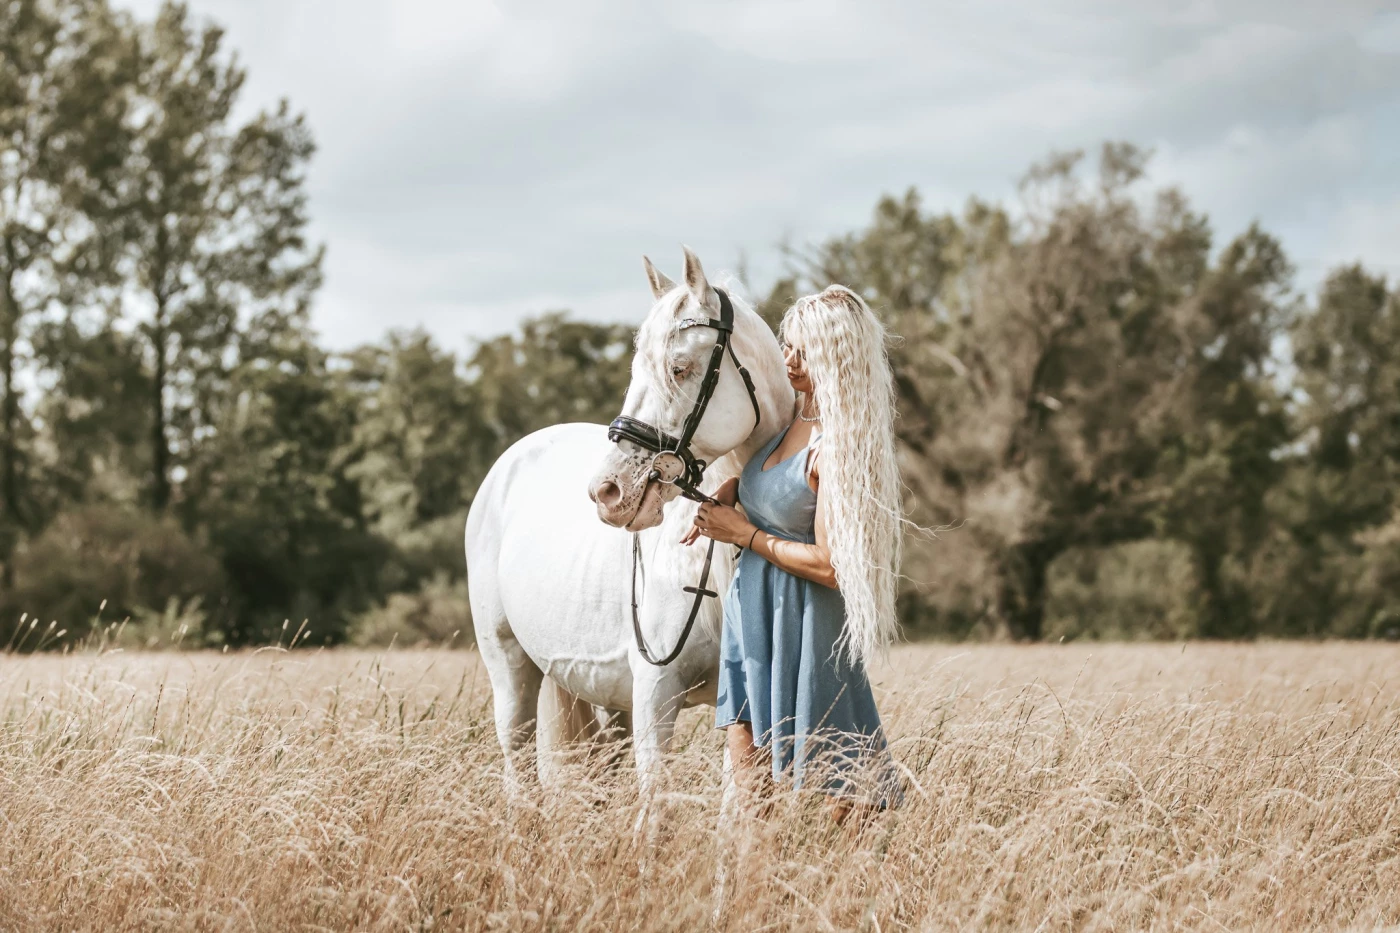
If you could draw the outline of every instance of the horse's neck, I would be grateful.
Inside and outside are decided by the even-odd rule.
[[[756,429],[729,455],[735,459],[735,473],[739,470],[777,435],[787,427],[794,417],[795,396],[787,380],[785,371],[779,363],[775,371],[773,366],[766,367],[768,371],[756,375],[756,387],[761,416]]]
[[[779,433],[786,427],[790,420],[790,412],[785,418],[775,411],[771,423],[766,412],[760,428],[751,434],[745,442],[721,459],[726,474],[737,475],[750,460]]]

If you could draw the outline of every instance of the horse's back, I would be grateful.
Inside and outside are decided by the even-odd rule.
[[[597,424],[572,423],[551,426],[532,433],[512,444],[496,461],[486,475],[469,511],[466,529],[466,545],[469,572],[473,561],[473,554],[498,543],[488,537],[503,524],[505,510],[514,493],[526,488],[561,498],[573,505],[574,513],[584,504],[591,515],[592,507],[587,495],[587,483],[592,466],[600,461],[607,450],[606,428]]]

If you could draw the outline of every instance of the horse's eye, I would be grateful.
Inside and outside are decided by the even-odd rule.
[[[673,365],[670,372],[675,379],[679,380],[685,377],[689,371],[689,367],[685,365]]]

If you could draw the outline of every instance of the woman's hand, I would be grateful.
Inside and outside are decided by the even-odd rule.
[[[734,506],[738,499],[738,477],[727,479],[715,492],[714,499],[726,506]],[[692,525],[679,541],[685,545],[691,545],[698,539],[702,532],[698,521],[699,516],[697,513],[697,523]]]
[[[693,527],[686,537],[693,541],[693,535],[703,535],[718,542],[743,545],[747,543],[755,530],[755,526],[733,507],[702,502],[697,513]]]

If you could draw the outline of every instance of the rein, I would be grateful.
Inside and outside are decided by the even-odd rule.
[[[720,318],[689,318],[679,322],[679,329],[700,326],[715,328],[718,335],[694,404],[684,423],[679,438],[671,435],[650,424],[621,414],[609,425],[608,438],[615,443],[625,440],[653,453],[652,466],[648,481],[677,486],[682,496],[700,503],[716,501],[699,490],[708,463],[694,455],[690,445],[719,380],[726,352],[732,359],[744,382],[754,410],[754,430],[761,424],[761,411],[752,377],[734,353],[731,340],[734,327],[733,306],[726,292],[715,288],[720,304]],[[670,653],[658,660],[647,647],[640,625],[637,574],[642,555],[639,535],[634,532],[631,605],[634,635],[639,655],[653,666],[667,666],[676,659],[684,647],[706,597],[718,597],[718,593],[707,588],[716,541],[711,537],[698,586],[683,586],[683,591],[695,594],[686,623],[676,645]]]

